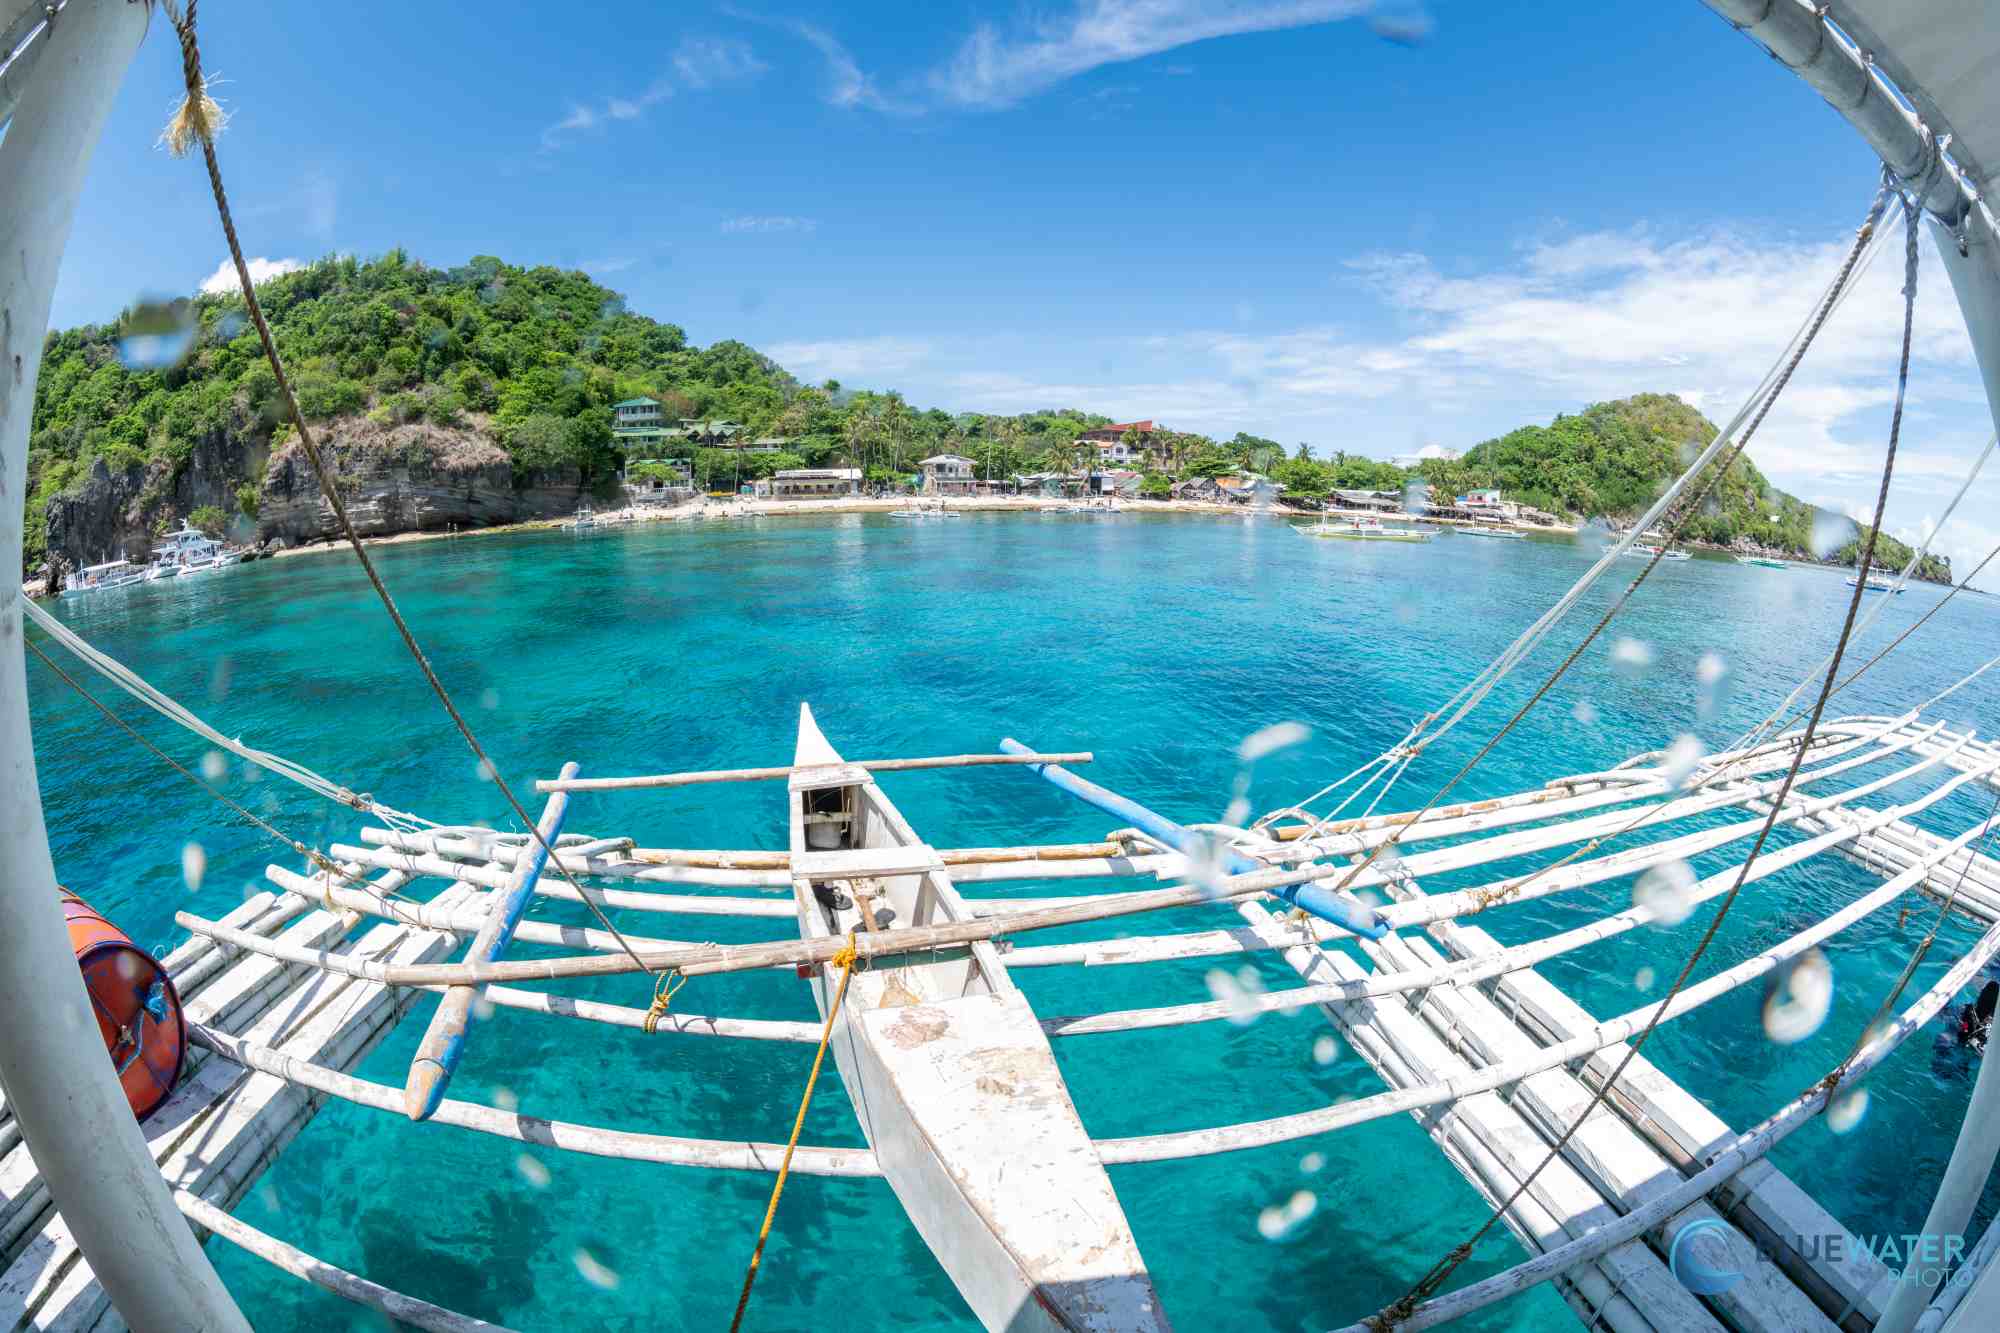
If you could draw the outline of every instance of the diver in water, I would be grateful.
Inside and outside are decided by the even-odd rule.
[[[1989,980],[1974,1001],[1963,1006],[1959,1011],[1956,1038],[1960,1045],[1976,1052],[1983,1052],[1996,1011],[1996,1007],[2000,1007],[2000,980]]]

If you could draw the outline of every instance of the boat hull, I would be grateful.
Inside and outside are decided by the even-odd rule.
[[[1113,1332],[1170,1328],[1115,1191],[1072,1102],[1040,1023],[989,943],[978,942],[857,969],[837,1010],[841,971],[827,963],[814,969],[809,983],[822,1019],[833,1012],[830,1047],[861,1128],[898,1200],[977,1318],[989,1329]],[[802,938],[818,940],[867,930],[866,912],[882,930],[970,918],[936,852],[921,841],[864,770],[844,765],[802,708],[796,771],[788,784],[794,894]]]

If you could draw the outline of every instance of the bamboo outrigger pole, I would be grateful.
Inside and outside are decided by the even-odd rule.
[[[425,1120],[437,1110],[463,1053],[472,1007],[482,988],[476,985],[452,985],[438,1006],[410,1067],[404,1091],[404,1108],[412,1120]],[[561,829],[570,799],[566,790],[551,796],[538,823],[538,836],[527,855],[518,862],[505,888],[495,895],[488,914],[467,952],[466,961],[474,963],[496,961],[511,942]],[[579,772],[577,763],[565,763],[560,776],[565,781]]]
[[[538,792],[618,790],[673,787],[732,782],[776,780],[788,778],[802,766],[788,765],[767,767],[681,772],[665,774],[585,779],[562,778],[536,781]],[[968,754],[853,761],[842,766],[879,772],[1000,765],[1072,763],[1089,763],[1095,757],[1090,751],[1043,754],[1024,752],[999,754]]]
[[[1220,872],[1230,875],[1250,874],[1264,868],[1258,861],[1226,848],[1215,848],[1208,836],[1186,828],[1129,799],[1067,771],[1049,756],[1041,756],[1010,737],[1000,741],[1002,751],[1028,765],[1031,770],[1059,789],[1121,819],[1130,820],[1136,829],[1191,857],[1198,864],[1205,859],[1217,859]],[[1310,883],[1292,883],[1273,887],[1273,895],[1316,917],[1370,939],[1380,938],[1387,930],[1376,913],[1352,896]]]
[[[0,0],[0,32],[27,38],[0,82],[0,116],[16,96],[0,158],[0,391],[0,678],[0,1014],[0,1078],[34,1162],[94,1274],[128,1326],[137,1329],[195,1329],[224,1333],[250,1329],[175,1207],[105,1052],[60,910],[39,790],[28,713],[19,586],[28,437],[53,290],[84,177],[127,68],[146,33],[151,7],[120,0],[70,0],[63,8]]]

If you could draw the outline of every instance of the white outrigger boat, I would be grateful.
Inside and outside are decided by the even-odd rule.
[[[1405,542],[1409,543],[1430,541],[1432,536],[1430,532],[1413,528],[1387,527],[1378,519],[1370,517],[1359,517],[1329,523],[1324,517],[1319,523],[1295,528],[1303,535],[1318,538],[1344,540]]]
[[[153,564],[147,575],[149,579],[220,569],[239,562],[240,552],[228,550],[222,543],[207,536],[184,519],[181,528],[167,535],[155,551]]]
[[[62,596],[69,596],[126,586],[146,580],[147,575],[144,570],[122,558],[85,567],[65,586]]]
[[[1518,530],[1481,524],[1466,524],[1457,528],[1457,534],[1481,537],[1518,540],[1524,539],[1524,534]]]
[[[993,943],[980,941],[881,969],[856,970],[835,1018],[831,1046],[856,1115],[887,1180],[915,1226],[982,1322],[992,1329],[1163,1330],[1170,1328],[1110,1180],[1078,1116],[1036,1013],[1014,985]],[[788,780],[791,874],[803,940],[972,920],[937,852],[919,837],[864,768],[848,765],[820,732],[809,706],[801,703],[794,769]],[[811,987],[823,1018],[835,1004],[840,973],[822,965],[813,971]]]
[[[1866,591],[1900,594],[1905,591],[1904,585],[1883,576],[1871,573],[1865,584]],[[1846,586],[1852,588],[1857,586],[1860,580],[1855,576],[1850,576],[1844,580]]]

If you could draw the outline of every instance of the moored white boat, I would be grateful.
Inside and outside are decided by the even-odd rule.
[[[901,1205],[982,1323],[989,1329],[1162,1330],[1170,1327],[1109,1178],[1075,1110],[1036,1014],[1012,982],[993,945],[985,941],[855,971],[834,1022],[831,1048],[864,1133]],[[922,841],[864,769],[845,764],[802,703],[794,771],[788,781],[791,869],[802,937],[808,940],[971,919],[936,851]],[[815,969],[811,985],[823,1017],[836,998],[840,971],[826,964]]]
[[[1389,528],[1373,517],[1359,517],[1330,522],[1323,519],[1318,524],[1296,528],[1303,535],[1320,538],[1346,540],[1405,542],[1428,542],[1431,538],[1430,532],[1409,528]]]
[[[1866,583],[1866,591],[1900,594],[1905,590],[1903,585],[1884,577],[1871,574]],[[1849,576],[1844,582],[1850,588],[1856,587],[1859,581],[1856,576]]]
[[[147,572],[122,558],[82,568],[63,590],[63,595],[68,596],[126,586],[143,581],[147,578]]]
[[[1517,530],[1481,524],[1469,524],[1461,525],[1457,530],[1462,535],[1466,535],[1492,538],[1521,540],[1525,535]]]

